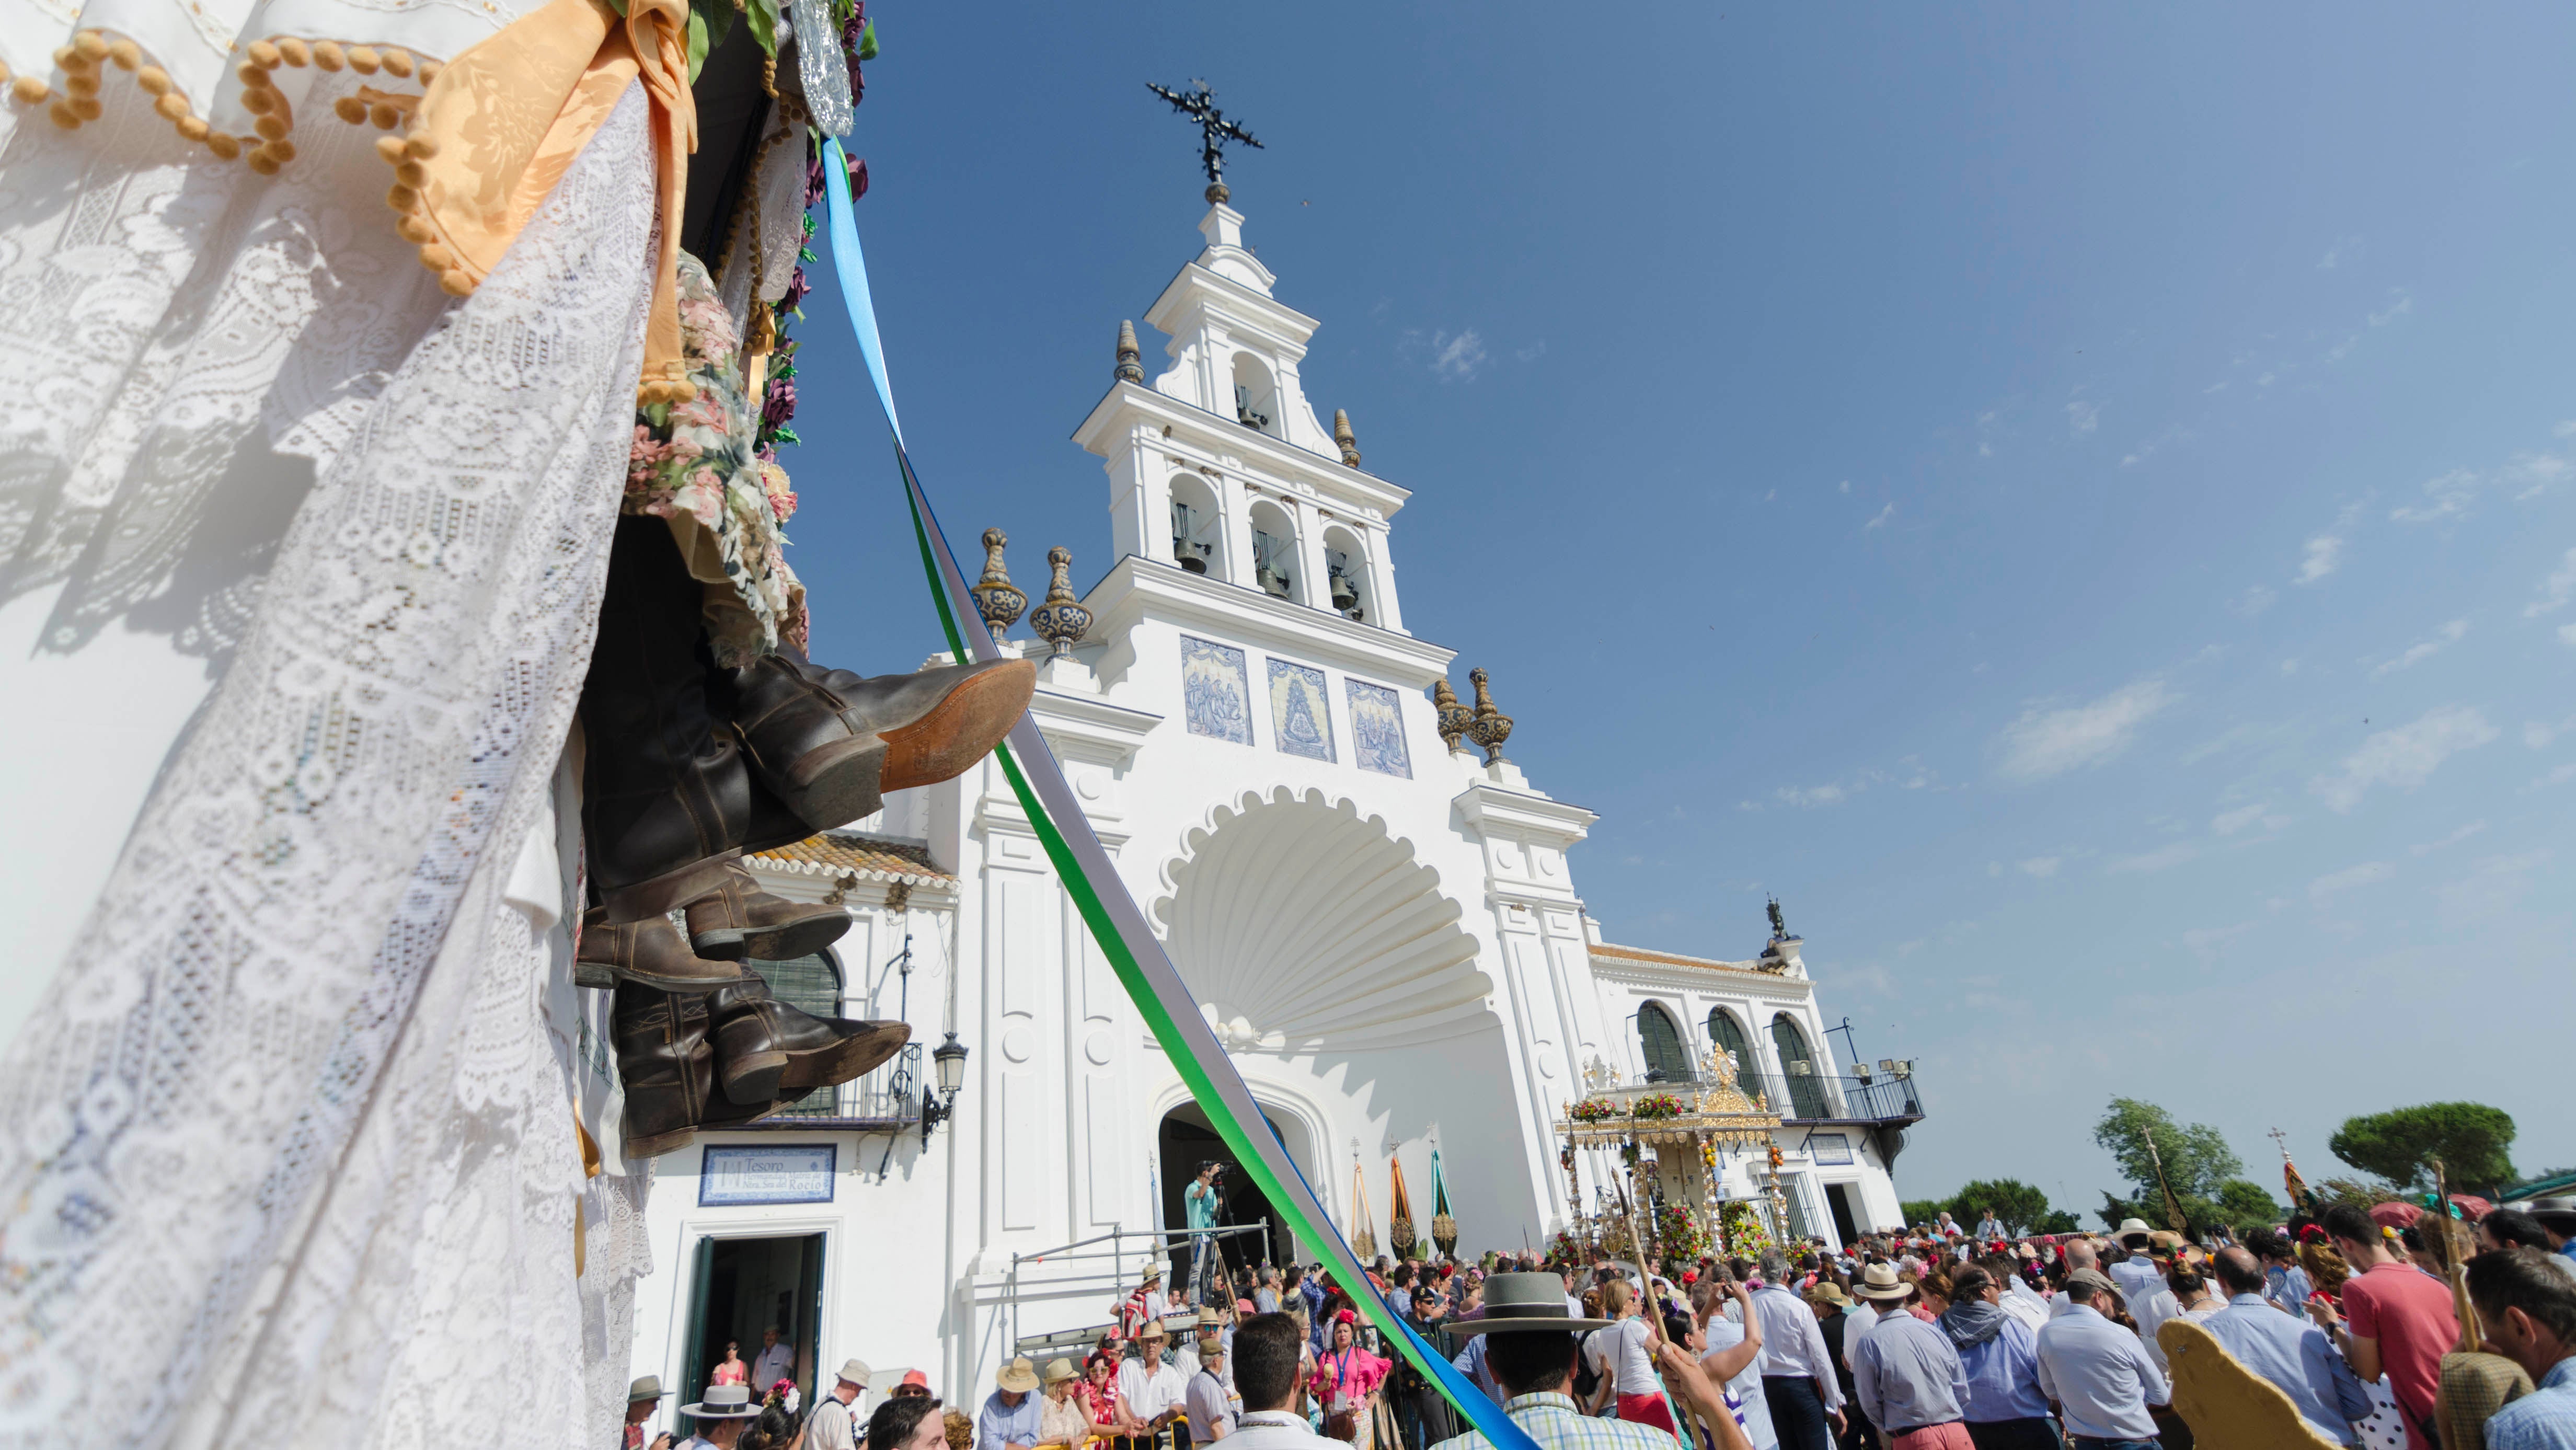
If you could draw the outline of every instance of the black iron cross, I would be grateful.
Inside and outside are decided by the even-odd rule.
[[[1222,175],[1223,165],[1222,146],[1228,139],[1261,149],[1263,144],[1238,122],[1227,120],[1213,102],[1213,92],[1203,81],[1194,80],[1190,92],[1180,92],[1149,82],[1149,89],[1172,104],[1176,110],[1196,121],[1202,130],[1202,164],[1209,181],[1208,196],[1211,203],[1223,201],[1227,194]]]

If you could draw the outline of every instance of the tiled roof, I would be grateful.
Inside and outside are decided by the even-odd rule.
[[[1751,963],[1728,962],[1632,947],[1601,943],[1589,945],[1588,951],[1591,956],[1718,971],[1743,972],[1775,977],[1781,974],[1763,971]]]
[[[828,831],[791,844],[764,851],[750,858],[768,867],[811,875],[836,876],[852,872],[864,879],[953,886],[956,878],[935,866],[925,845],[840,831]]]

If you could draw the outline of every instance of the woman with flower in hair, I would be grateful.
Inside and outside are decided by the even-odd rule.
[[[1391,1362],[1360,1347],[1357,1342],[1357,1314],[1344,1308],[1331,1320],[1331,1338],[1325,1353],[1317,1357],[1311,1389],[1326,1413],[1324,1436],[1370,1450],[1373,1412],[1378,1390],[1391,1368]]]

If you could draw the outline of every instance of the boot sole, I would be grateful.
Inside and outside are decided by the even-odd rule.
[[[909,1025],[897,1023],[872,1031],[856,1034],[830,1047],[805,1054],[789,1054],[791,1060],[779,1082],[782,1092],[799,1093],[852,1081],[888,1061],[910,1039]]]
[[[893,791],[946,781],[964,773],[991,752],[1024,713],[1033,697],[1036,669],[1032,661],[1018,660],[972,675],[920,721],[880,735],[888,747],[881,790]]]
[[[766,930],[724,927],[691,938],[691,949],[703,959],[737,961],[741,960],[786,961],[810,955],[835,942],[847,932],[852,920],[844,914],[809,919]]]
[[[811,750],[789,767],[779,795],[799,817],[819,830],[847,824],[879,810],[884,793],[951,780],[977,764],[1002,740],[1025,711],[1034,693],[1035,664],[1021,659],[969,676],[920,719],[892,731],[840,741]]]
[[[685,866],[620,888],[599,888],[606,924],[628,924],[667,912],[711,893],[724,884],[741,850],[733,848]],[[668,990],[698,990],[694,988],[673,987]]]

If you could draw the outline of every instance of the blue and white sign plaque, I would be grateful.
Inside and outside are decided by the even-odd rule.
[[[700,1179],[700,1206],[830,1203],[835,1192],[836,1145],[826,1144],[708,1146],[705,1150]]]

